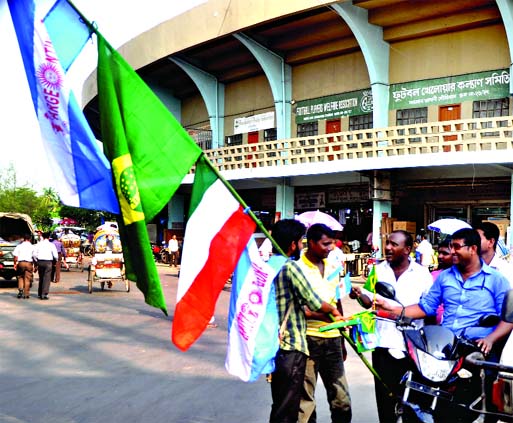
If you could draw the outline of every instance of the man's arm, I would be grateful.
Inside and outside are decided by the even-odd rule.
[[[404,316],[414,319],[420,319],[426,317],[427,315],[418,304],[414,304],[406,307],[404,309]],[[401,306],[393,306],[383,299],[377,298],[376,303],[377,308],[385,310],[397,315],[399,315],[402,313],[403,309]]]
[[[510,334],[513,328],[513,323],[509,323],[502,321],[497,325],[494,331],[484,338],[478,340],[477,345],[481,350],[482,354],[489,354],[495,342],[501,339]]]
[[[309,319],[317,320],[322,321],[329,323],[333,322],[335,320],[342,320],[344,316],[342,316],[337,308],[323,301],[321,304],[321,308],[320,311],[314,311],[310,310],[306,305],[304,308],[305,316]]]

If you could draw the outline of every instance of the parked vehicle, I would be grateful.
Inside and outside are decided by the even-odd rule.
[[[402,315],[394,319],[398,328],[403,333],[407,354],[411,361],[413,370],[407,370],[403,378],[404,390],[397,409],[397,422],[473,422],[486,414],[498,415],[502,419],[513,416],[507,413],[511,403],[511,382],[513,378],[513,367],[486,362],[476,345],[464,336],[457,336],[447,328],[441,326],[429,325],[419,328],[415,327],[408,318]],[[509,401],[508,406],[502,406],[503,413],[499,414],[486,409],[485,398],[484,369],[491,368],[503,371],[498,380],[503,381],[502,399],[504,404]],[[383,282],[377,282],[376,291],[384,297],[397,301],[393,287]],[[481,318],[479,326],[489,327],[497,325],[500,320],[499,316],[492,315]],[[391,319],[390,313],[378,311],[377,317]]]
[[[6,280],[10,280],[15,276],[14,265],[14,259],[13,252],[15,248],[22,240],[23,234],[29,234],[33,235],[34,229],[30,216],[24,214],[18,213],[0,212],[0,276]]]
[[[367,258],[367,260],[363,270],[364,272],[364,277],[368,277],[373,267],[378,264],[378,260],[377,256],[379,249],[378,247],[374,248],[373,247],[371,254]]]

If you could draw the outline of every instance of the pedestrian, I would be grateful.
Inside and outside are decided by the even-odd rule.
[[[397,403],[396,397],[401,394],[401,379],[405,372],[410,368],[409,361],[403,353],[405,349],[402,333],[398,331],[394,322],[376,320],[376,332],[378,336],[378,345],[372,353],[372,365],[381,378],[396,396],[391,397],[381,381],[375,378],[375,390],[379,421],[383,423],[396,422],[395,411]],[[385,250],[386,260],[375,267],[377,280],[391,284],[395,289],[398,301],[405,305],[416,304],[424,293],[428,291],[432,284],[432,278],[427,268],[416,263],[410,256],[413,246],[413,239],[410,233],[402,230],[397,230],[390,233],[386,241]],[[359,298],[362,305],[367,308],[371,306],[374,294],[356,286],[353,290],[354,295]],[[420,327],[423,322],[421,320],[414,322]],[[376,295],[378,299],[383,297]]]
[[[498,240],[499,242],[500,230],[493,222],[483,222],[475,227],[481,238],[481,257],[484,262],[492,268],[498,271],[506,277],[510,284],[511,288],[513,288],[513,265],[499,256],[496,251]]]
[[[440,304],[444,304],[444,312],[442,325],[448,328],[457,336],[465,335],[466,338],[473,340],[487,358],[487,361],[498,362],[505,337],[511,332],[513,324],[502,321],[496,327],[484,327],[479,324],[480,318],[489,315],[500,315],[505,294],[510,288],[510,284],[504,276],[486,264],[481,258],[481,238],[477,230],[466,228],[457,231],[452,235],[451,248],[453,259],[453,266],[440,274],[427,294],[423,296],[417,304],[410,304],[403,310],[401,306],[392,305],[385,300],[379,300],[378,307],[398,314],[403,312],[405,316],[417,319],[435,315]],[[493,405],[490,400],[492,391],[493,373],[488,373],[485,381],[487,404],[487,409],[493,409]]]
[[[434,251],[431,243],[429,242],[427,234],[424,233],[422,236],[422,240],[417,247],[416,250],[417,253],[420,253],[420,264],[423,266],[428,267],[434,264]]]
[[[39,279],[38,292],[38,297],[42,300],[49,300],[48,296],[50,287],[52,267],[54,262],[58,259],[58,253],[56,247],[49,240],[50,232],[43,232],[42,237],[44,238],[34,247],[33,257],[37,263]]]
[[[31,241],[31,234],[25,234],[21,243],[16,246],[13,253],[14,257],[14,269],[17,275],[18,283],[18,292],[17,299],[23,298],[27,300],[30,296],[30,289],[33,276],[33,255],[34,247]]]
[[[170,255],[170,267],[175,266],[173,267],[177,267],[178,263],[179,255],[179,247],[176,235],[173,235],[171,239],[169,241],[168,247]]]
[[[299,423],[317,423],[315,396],[318,375],[320,375],[327,394],[332,423],[349,423],[352,417],[351,403],[347,381],[345,375],[343,356],[343,338],[339,329],[320,332],[319,328],[333,321],[326,314],[312,311],[305,305],[305,313],[307,320],[307,337],[308,349],[310,354],[307,361],[299,415]],[[313,224],[306,232],[308,250],[298,259],[298,264],[314,290],[322,300],[333,306],[337,307],[337,290],[340,280],[341,262],[333,263],[328,260],[334,246],[334,232],[324,224]]]
[[[55,246],[58,254],[58,258],[52,267],[51,281],[55,283],[60,283],[61,267],[62,262],[66,257],[66,251],[62,243],[57,237],[57,236],[54,232],[50,239],[51,243]]]
[[[291,219],[285,219],[277,222],[272,229],[273,238],[288,257],[294,259],[285,262],[275,278],[274,283],[276,291],[276,302],[280,323],[280,345],[275,360],[275,369],[271,377],[272,407],[270,417],[270,423],[296,423],[298,419],[301,395],[304,379],[307,357],[309,353],[306,337],[306,317],[302,305],[307,305],[311,311],[321,311],[327,315],[331,313],[335,320],[340,320],[342,317],[337,308],[323,301],[314,291],[298,265],[294,260],[299,258],[302,247],[302,241],[305,231],[305,226],[297,220]],[[273,250],[273,258],[280,254],[277,250]]]

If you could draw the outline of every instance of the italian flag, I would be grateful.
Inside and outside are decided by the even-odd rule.
[[[196,165],[189,215],[184,239],[176,306],[172,325],[172,341],[181,351],[186,351],[199,337],[205,329],[215,310],[215,305],[221,291],[234,270],[240,256],[254,232],[256,225],[252,218],[245,212],[242,206],[213,171],[205,156],[201,156]]]

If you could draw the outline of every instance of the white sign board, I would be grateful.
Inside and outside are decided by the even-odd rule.
[[[273,128],[275,127],[274,120],[275,112],[268,112],[259,114],[247,117],[237,118],[234,121],[234,134],[239,134],[251,132]]]

